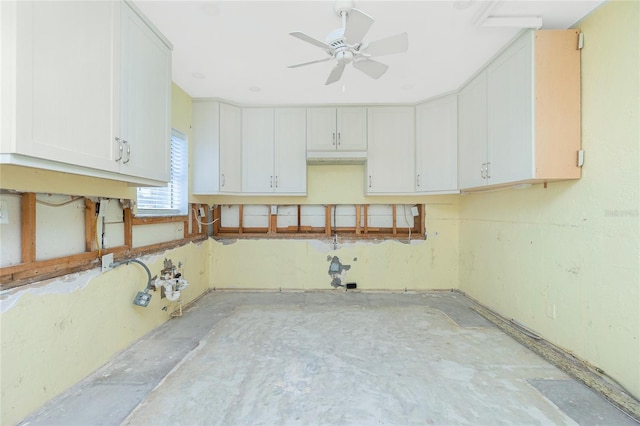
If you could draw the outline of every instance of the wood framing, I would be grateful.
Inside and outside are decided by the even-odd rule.
[[[137,218],[133,216],[130,208],[123,208],[124,236],[124,246],[105,249],[99,249],[96,233],[97,204],[86,197],[84,201],[84,218],[85,252],[44,260],[36,260],[36,193],[22,193],[20,202],[21,218],[21,263],[0,268],[0,289],[6,289],[16,287],[33,282],[56,277],[93,268],[99,265],[101,255],[113,253],[116,260],[122,260],[176,247],[192,242],[202,241],[209,237],[207,227],[198,232],[188,232],[189,216],[155,217]],[[161,223],[183,223],[185,227],[185,238],[141,247],[133,248],[132,233],[133,227],[139,225],[151,225]]]
[[[21,257],[22,263],[27,263],[35,261],[36,257],[36,193],[23,193],[21,197]]]
[[[333,216],[336,205],[324,205],[324,227],[301,225],[301,205],[296,205],[297,216],[295,225],[277,227],[277,214],[273,214],[270,210],[267,216],[267,226],[261,227],[244,227],[243,222],[243,206],[238,204],[238,227],[228,227],[214,226],[213,234],[214,238],[256,238],[325,239],[330,238],[336,233],[342,238],[365,239],[401,239],[409,236],[413,239],[424,239],[425,220],[424,205],[417,205],[418,215],[414,217],[413,227],[404,226],[406,218],[407,209],[398,217],[397,205],[391,205],[392,227],[369,227],[369,205],[354,205],[355,211],[355,219],[353,225],[347,226],[336,226]],[[217,206],[213,211],[212,215],[216,223],[220,223],[222,216],[222,206]],[[409,208],[405,205],[404,210]],[[399,225],[398,220],[402,221]]]

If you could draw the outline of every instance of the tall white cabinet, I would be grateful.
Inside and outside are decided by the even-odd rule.
[[[242,109],[239,107],[221,102],[219,115],[220,119],[220,145],[219,176],[220,182],[219,189],[221,193],[239,193],[242,189]]]
[[[419,104],[416,108],[416,168],[415,185],[417,193],[458,193],[457,176],[457,96],[453,94]]]
[[[379,194],[406,194],[415,192],[414,178],[415,174],[415,128],[414,107],[406,106],[395,106],[391,107],[368,107],[368,150],[365,180],[365,192],[370,195]]]
[[[242,108],[242,128],[243,192],[250,194],[261,194],[278,193],[284,195],[306,195],[306,114],[304,108],[256,108]]]
[[[550,31],[528,31],[518,38],[461,90],[459,96],[459,176],[461,189],[475,189],[580,178],[581,172],[578,161],[580,148],[580,56],[577,30],[554,30]]]
[[[143,17],[132,4],[121,2],[2,2],[3,27],[2,54],[2,141],[0,145],[0,162],[109,178],[141,184],[161,184],[169,180],[171,69],[171,45]]]

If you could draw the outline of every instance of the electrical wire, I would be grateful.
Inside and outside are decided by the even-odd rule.
[[[407,225],[409,234],[408,235],[408,241],[410,244],[411,240],[411,226],[408,220],[407,214],[406,211],[406,204],[403,204],[403,211],[406,224]]]
[[[59,207],[67,205],[76,201],[85,198],[81,196],[69,196],[72,198],[69,200],[64,202],[58,203],[53,203],[41,200],[36,197],[36,201],[37,203],[52,207]]]
[[[147,287],[146,285],[145,291],[146,291],[152,288],[152,279],[151,273],[149,269],[146,264],[143,263],[143,262],[136,259],[128,259],[130,260],[126,260],[118,262],[112,263],[110,266],[113,268],[123,265],[127,265],[131,263],[136,263],[142,266],[145,270],[148,276]]]
[[[95,226],[94,225],[95,231],[96,243],[98,251],[98,256],[99,258],[102,257],[101,251],[102,249],[100,242],[98,231],[98,221],[100,216],[99,215],[96,215]]]
[[[199,218],[195,208],[192,208],[192,209],[194,213],[195,220],[201,225],[209,225],[213,224],[217,221],[221,219],[219,218],[217,218],[210,222],[201,222]]]

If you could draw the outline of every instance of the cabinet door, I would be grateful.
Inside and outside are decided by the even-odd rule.
[[[219,162],[220,143],[219,138],[220,130],[219,126],[220,106],[219,102],[211,101],[194,101],[192,105],[192,137],[191,146],[193,150],[191,157],[192,191],[195,194],[216,194],[219,190],[219,176],[218,169],[220,161]]]
[[[127,4],[123,2],[121,20],[121,74],[120,89],[121,97],[120,106],[121,110],[120,137],[126,141],[124,159],[122,160],[121,173],[168,182],[169,178],[170,152],[171,73],[171,53],[169,48]]]
[[[415,157],[415,138],[414,107],[373,107],[368,109],[368,151],[366,185],[367,193],[383,193],[387,194],[404,193],[411,193],[415,191],[414,179]]]
[[[484,168],[487,162],[487,109],[486,76],[484,70],[460,91],[458,97],[458,169],[459,185],[461,189],[478,187],[486,184],[486,172]]]
[[[336,108],[320,107],[316,108],[307,108],[307,151],[323,152],[336,150],[337,143],[336,124]]]
[[[274,184],[276,192],[306,194],[306,112],[304,108],[277,108],[275,112],[275,180]]]
[[[220,107],[220,192],[225,192],[238,193],[242,191],[242,110],[238,107],[222,103]]]
[[[337,149],[341,151],[366,151],[367,147],[367,115],[366,108],[360,107],[342,107],[337,109]]]
[[[533,33],[529,33],[511,46],[495,59],[487,69],[488,131],[489,163],[489,184],[496,184],[534,178],[535,174],[534,168],[533,123],[533,86],[532,41]]]
[[[115,2],[28,2],[15,2],[15,36],[16,43],[15,72],[15,138],[9,145],[3,140],[3,148],[10,146],[9,151],[37,158],[106,171],[117,172],[119,166],[115,161],[117,153],[114,141],[114,101],[116,78],[112,42],[117,32],[119,4]]]
[[[457,190],[457,95],[451,95],[416,106],[416,191],[421,192],[453,191]]]
[[[244,108],[242,112],[242,153],[243,163],[242,167],[243,179],[243,192],[254,193],[270,193],[274,191],[275,184],[274,167],[274,108]]]

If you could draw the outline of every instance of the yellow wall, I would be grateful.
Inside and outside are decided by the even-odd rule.
[[[640,94],[639,87],[639,1],[612,1],[605,4],[577,25],[584,33],[585,44],[582,54],[582,135],[586,158],[582,180],[524,189],[460,196],[460,289],[509,319],[513,318],[603,370],[629,389],[636,397],[640,397],[640,361],[639,187]]]
[[[328,256],[338,256],[342,263],[352,267],[345,275],[345,282],[356,282],[360,290],[405,290],[446,289],[457,288],[458,238],[457,216],[458,206],[456,197],[442,196],[429,199],[426,206],[426,225],[429,236],[426,240],[413,240],[409,245],[406,237],[401,241],[349,241],[339,236],[337,251],[329,239],[321,241],[295,240],[243,240],[220,242],[211,241],[212,265],[212,285],[217,288],[301,289],[309,290],[330,289],[331,278],[328,273],[329,265]],[[343,200],[339,194],[335,199]]]
[[[137,292],[144,289],[148,278],[144,269],[136,264],[121,266],[103,275],[96,269],[5,291],[0,297],[0,383],[0,424],[13,424],[105,363],[113,356],[167,320],[177,305],[159,297],[159,293],[154,293],[150,305],[144,308],[134,306],[132,302]],[[21,191],[86,195],[116,198],[135,198],[135,188],[120,182],[4,165],[0,169],[1,188]],[[164,257],[169,258],[175,263],[184,262],[183,275],[190,283],[181,297],[186,303],[208,290],[210,285],[209,242],[190,244],[158,255],[141,258],[151,269],[152,275],[157,275],[162,268]],[[191,98],[174,84],[173,89],[173,127],[190,136]],[[161,309],[168,305],[167,312]]]

